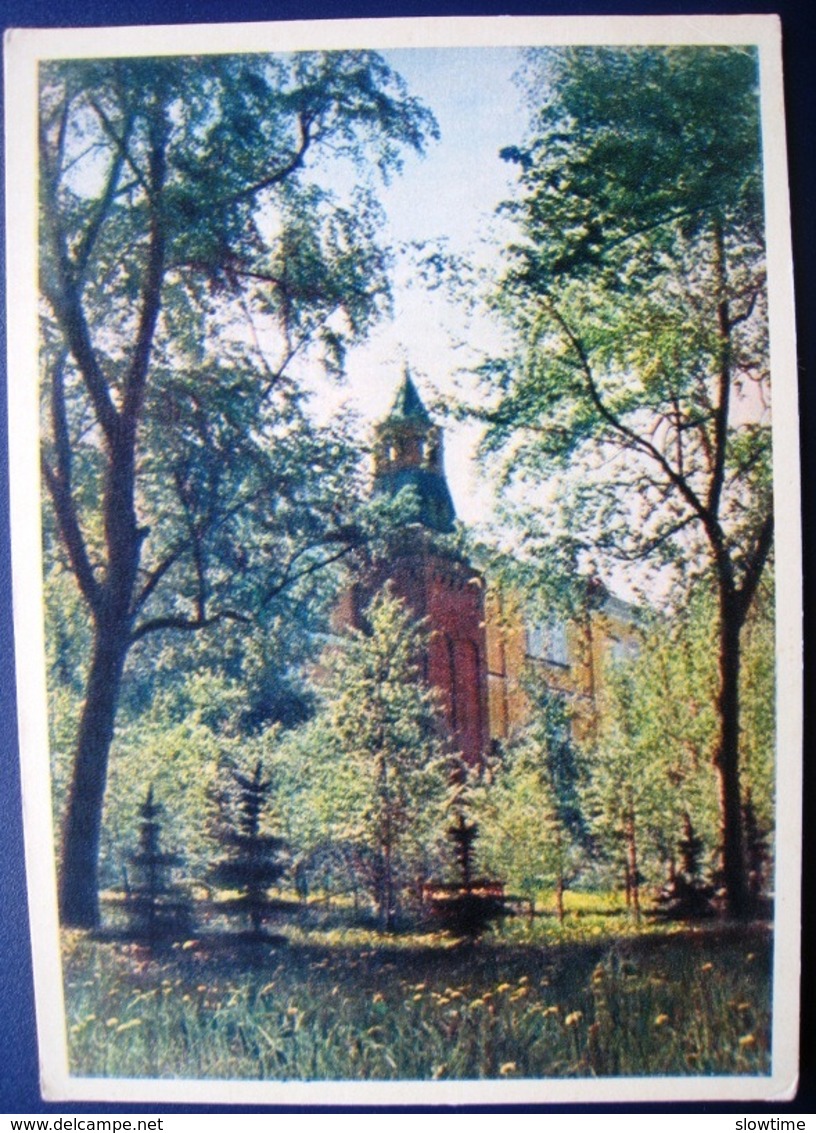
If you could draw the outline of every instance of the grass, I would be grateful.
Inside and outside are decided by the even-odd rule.
[[[472,946],[457,946],[443,934],[389,938],[361,930],[292,933],[288,947],[274,949],[187,942],[160,956],[138,946],[97,941],[77,932],[65,936],[65,980],[71,1072],[83,1076],[297,1079],[411,1079],[733,1074],[758,1075],[770,1073],[770,941],[761,929],[616,933],[618,917],[590,911],[569,917],[557,944],[558,923],[545,918],[513,925],[513,929]]]

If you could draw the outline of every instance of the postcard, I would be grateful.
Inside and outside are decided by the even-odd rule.
[[[49,1100],[335,1105],[782,1100],[796,1091],[798,1050],[801,692],[798,418],[779,22],[764,17],[431,19],[12,31],[6,36],[9,381],[14,605],[27,864],[43,1097]]]

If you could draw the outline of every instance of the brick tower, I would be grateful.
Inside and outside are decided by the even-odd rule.
[[[444,471],[442,430],[432,422],[407,371],[389,415],[376,427],[373,493],[394,496],[407,487],[413,488],[415,508],[410,520],[395,534],[388,557],[375,565],[362,590],[369,592],[390,579],[394,590],[425,623],[430,633],[426,664],[426,680],[442,693],[444,709],[454,746],[471,766],[480,767],[489,742],[484,596],[483,578],[450,543],[456,516]]]

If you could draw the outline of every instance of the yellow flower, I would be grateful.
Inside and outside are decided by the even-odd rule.
[[[580,1011],[574,1011],[567,1015],[565,1019],[565,1025],[570,1026],[577,1025],[583,1017],[583,1013]]]
[[[413,999],[414,1001],[418,1001],[422,1000],[423,997],[421,992],[417,992],[419,993],[414,994]]]
[[[484,1005],[484,1000],[481,998],[476,998],[470,1004],[471,1008],[475,1008],[480,1007]]]
[[[505,982],[498,985],[495,992],[500,993],[506,991],[510,988],[511,985]]]
[[[196,940],[186,940],[182,945],[182,950],[189,950],[196,947],[199,941]]]
[[[380,1003],[384,1002],[384,998],[381,992],[376,992],[372,998],[372,1003]]]
[[[756,1037],[752,1034],[748,1034],[739,1038],[738,1042],[740,1046],[744,1048],[754,1046],[756,1043]]]
[[[107,1019],[106,1022],[106,1026],[110,1028],[118,1024],[119,1022],[119,1018],[114,1016]]]
[[[120,1033],[142,1025],[142,1021],[140,1018],[136,1018],[119,1025],[116,1029],[116,1033]]]
[[[543,1012],[544,1016],[557,1015],[560,1009],[558,1005],[553,1005],[546,1008]]]
[[[438,1000],[438,1005],[443,1006],[447,1005],[450,1001],[449,997],[441,996]]]
[[[713,963],[708,962],[701,965],[701,971],[706,972],[712,971],[714,967]]]
[[[507,1076],[513,1074],[517,1071],[517,1064],[511,1061],[504,1063],[500,1068],[498,1073],[502,1076]]]
[[[669,1021],[669,1015],[662,1013],[657,1015],[654,1021],[654,1026],[662,1026]]]

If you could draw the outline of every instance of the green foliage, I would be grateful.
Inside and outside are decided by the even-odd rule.
[[[375,180],[398,170],[404,148],[420,150],[437,129],[432,117],[378,55],[368,52],[52,61],[40,70],[40,133],[43,459],[49,553],[75,576],[90,632],[81,670],[84,696],[65,817],[60,892],[62,915],[71,924],[91,925],[97,920],[96,877],[107,766],[126,661],[149,637],[262,623],[267,630],[289,613],[281,595],[302,584],[349,553],[359,534],[354,525],[357,458],[345,421],[318,428],[309,412],[308,391],[321,376],[341,373],[347,345],[361,340],[389,305],[390,252],[383,246]],[[260,699],[252,706],[253,726],[286,716],[286,707]],[[59,644],[55,661],[65,669],[65,644]],[[330,163],[335,191],[325,187]],[[139,695],[152,694],[146,679]]]
[[[548,522],[528,525],[527,552],[559,545],[573,563],[592,564],[608,577],[623,564],[636,564],[631,581],[647,590],[657,577],[664,593],[671,582],[678,597],[703,578],[717,590],[718,734],[712,757],[720,780],[723,880],[731,915],[747,913],[741,822],[739,687],[743,629],[773,547],[773,518],[765,266],[756,52],[743,47],[555,49],[529,53],[527,80],[533,103],[529,140],[504,154],[520,168],[518,193],[507,209],[519,228],[495,303],[517,335],[513,352],[484,366],[483,376],[492,395],[485,445],[490,452],[505,452],[504,480],[535,485],[548,493]]]
[[[272,915],[286,907],[284,902],[269,897],[268,890],[279,883],[288,868],[288,855],[285,841],[278,836],[266,833],[263,828],[266,806],[273,784],[272,778],[263,778],[263,764],[259,759],[251,775],[244,775],[236,768],[230,769],[233,791],[226,792],[219,800],[221,811],[215,832],[227,853],[213,865],[208,874],[209,881],[221,890],[233,891],[233,896],[221,900],[218,907],[231,914],[248,918],[252,936],[262,937],[264,922]]]
[[[338,639],[325,656],[318,689],[322,704],[313,723],[287,740],[286,749],[292,783],[285,791],[290,803],[290,825],[295,843],[303,850],[346,846],[349,870],[362,869],[384,925],[392,926],[406,885],[416,885],[429,873],[444,826],[450,763],[435,695],[427,688],[422,675],[424,633],[402,603],[387,588],[373,599],[364,615],[365,628]]]
[[[491,879],[475,877],[476,864],[475,843],[479,835],[478,824],[466,821],[461,808],[454,826],[449,827],[447,832],[459,875],[453,885],[434,885],[430,896],[426,895],[434,924],[460,937],[465,936],[472,942],[481,936],[491,923],[509,914],[500,887]]]
[[[204,819],[210,807],[210,792],[229,762],[260,757],[265,747],[261,738],[243,737],[236,724],[246,703],[241,686],[205,672],[187,676],[185,682],[167,682],[166,688],[158,675],[151,705],[138,712],[124,711],[114,738],[104,816],[100,876],[102,887],[120,888],[127,867],[121,853],[138,828],[138,799],[132,784],[148,777],[161,797],[173,798],[173,825],[180,844],[184,845],[187,865],[192,881],[200,883],[213,852]]]
[[[579,789],[581,777],[576,749],[570,738],[570,725],[563,703],[546,689],[530,681],[530,716],[527,724],[501,754],[488,779],[473,788],[473,812],[478,818],[483,834],[480,852],[488,873],[504,881],[509,892],[518,893],[534,901],[542,890],[555,887],[559,916],[563,918],[563,891],[576,878],[587,848]]]
[[[685,608],[645,623],[638,655],[608,667],[599,708],[599,732],[596,744],[587,746],[588,782],[584,796],[585,811],[592,816],[598,846],[607,862],[619,866],[623,859],[627,810],[633,806],[638,828],[640,870],[651,885],[674,875],[678,859],[677,845],[687,820],[691,821],[699,847],[700,872],[709,876],[716,871],[721,838],[716,779],[711,764],[717,741],[717,658],[711,647],[711,628],[715,615],[714,596],[703,586],[692,593]],[[741,695],[744,790],[754,798],[766,831],[773,823],[773,707],[774,701],[773,628],[765,600],[753,610],[747,624]]]
[[[497,301],[519,333],[520,354],[488,365],[485,374],[497,397],[487,438],[492,449],[513,443],[512,475],[540,482],[557,475],[561,481],[558,536],[597,558],[656,559],[687,571],[706,558],[703,507],[722,525],[736,565],[755,542],[770,504],[770,437],[766,409],[768,381],[756,60],[748,49],[586,49],[531,53],[527,80],[535,96],[529,143],[505,154],[520,165],[520,194],[507,208],[519,225],[521,240],[509,249],[510,265]]]
[[[192,912],[190,902],[173,885],[170,874],[183,862],[179,856],[163,850],[161,844],[161,807],[154,800],[152,784],[139,810],[139,845],[137,851],[129,857],[134,875],[130,882],[125,904],[128,920],[128,933],[136,939],[151,944],[173,940],[184,940],[191,934]]]

